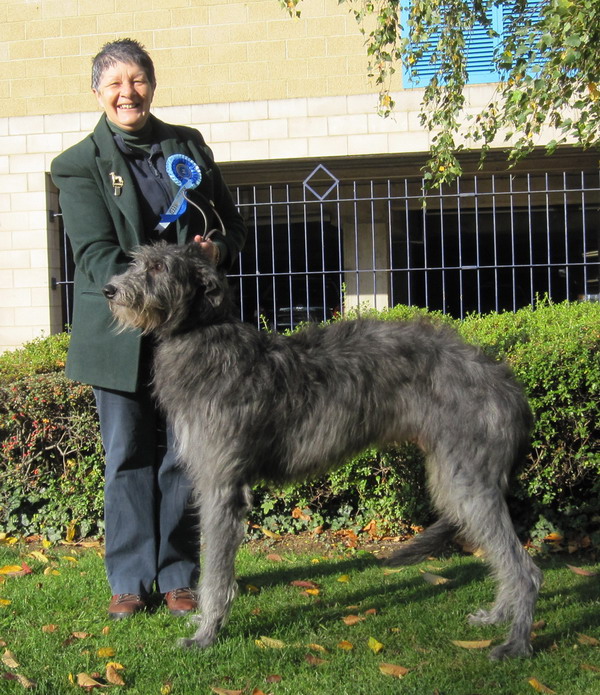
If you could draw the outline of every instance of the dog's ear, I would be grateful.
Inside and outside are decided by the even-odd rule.
[[[204,289],[204,298],[215,308],[220,307],[225,297],[225,292],[223,284],[216,275],[216,273],[211,273],[209,276],[207,273],[203,279]]]

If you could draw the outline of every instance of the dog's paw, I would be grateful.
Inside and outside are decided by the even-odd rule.
[[[467,619],[470,624],[475,625],[481,625],[492,624],[495,622],[493,617],[490,612],[483,609],[481,609],[472,614],[469,614]]]
[[[489,659],[493,661],[498,661],[510,658],[522,657],[527,658],[531,656],[533,652],[532,646],[526,642],[507,642],[494,648],[489,655]]]

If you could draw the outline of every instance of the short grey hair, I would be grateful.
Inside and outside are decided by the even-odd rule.
[[[115,65],[120,62],[139,65],[144,71],[153,88],[156,86],[156,81],[154,65],[149,53],[143,45],[134,39],[125,38],[113,41],[105,44],[97,55],[93,58],[92,65],[92,80],[91,85],[93,89],[98,89],[102,76],[106,69]]]

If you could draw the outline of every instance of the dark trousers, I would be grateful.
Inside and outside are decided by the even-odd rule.
[[[197,515],[191,505],[191,487],[183,470],[177,466],[172,430],[167,427],[147,389],[133,394],[94,387],[106,460],[105,483],[105,562],[108,580],[113,593],[149,594],[154,588],[163,593],[181,587],[196,587],[199,573],[199,524]]]

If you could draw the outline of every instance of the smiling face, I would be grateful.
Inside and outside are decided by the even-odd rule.
[[[155,85],[151,84],[143,68],[135,63],[118,62],[114,65],[106,68],[102,75],[97,89],[93,89],[96,98],[110,121],[124,130],[133,132],[141,129],[146,123],[150,114],[150,108],[154,95]]]

